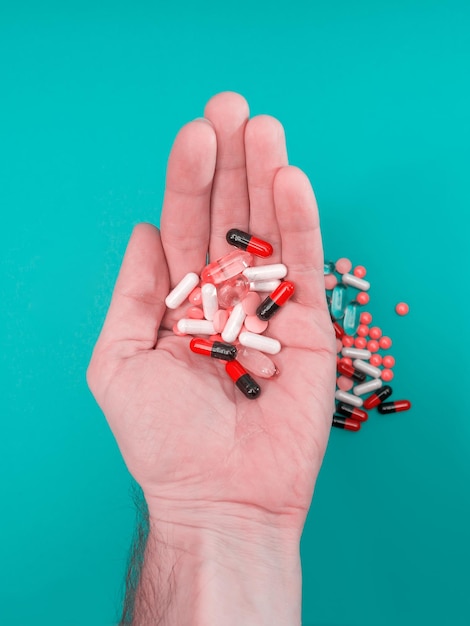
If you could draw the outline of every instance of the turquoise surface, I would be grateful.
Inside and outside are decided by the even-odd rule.
[[[126,560],[134,523],[129,477],[112,436],[85,383],[85,368],[102,322],[130,231],[137,221],[159,222],[167,156],[178,128],[202,113],[205,102],[218,91],[237,90],[249,100],[252,114],[269,113],[279,118],[285,126],[290,160],[310,175],[320,208],[326,258],[346,256],[367,267],[371,288],[370,312],[394,342],[396,397],[412,400],[412,412],[371,417],[360,433],[333,431],[302,542],[304,582],[303,619],[305,626],[469,625],[469,490],[470,412],[468,407],[467,296],[470,126],[470,4],[464,1],[304,2],[273,3],[240,1],[236,3],[144,2],[0,3],[0,196],[1,470],[2,478],[0,623],[10,626],[103,626],[117,622]],[[410,304],[410,315],[400,319],[393,308],[402,299]]]

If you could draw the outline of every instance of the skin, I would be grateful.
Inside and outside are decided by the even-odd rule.
[[[264,114],[249,119],[248,103],[241,95],[226,91],[209,99],[202,118],[185,125],[178,133],[169,157],[160,232],[150,224],[138,224],[132,233],[117,280],[110,307],[88,369],[88,383],[106,417],[129,470],[143,490],[149,508],[154,550],[148,549],[143,586],[152,584],[161,572],[171,571],[176,584],[160,593],[170,597],[159,623],[231,624],[226,615],[234,615],[233,623],[255,624],[300,623],[300,586],[299,542],[328,439],[334,405],[336,344],[325,298],[322,245],[316,201],[306,174],[288,163],[284,132],[278,120]],[[190,305],[186,303],[174,311],[166,309],[163,299],[187,272],[203,270],[208,250],[212,261],[233,250],[225,240],[225,233],[233,226],[255,234],[272,243],[275,255],[255,263],[284,263],[296,288],[293,298],[271,319],[267,334],[280,340],[283,347],[275,360],[281,374],[272,380],[261,380],[262,394],[255,400],[247,399],[227,376],[222,362],[191,353],[188,338],[175,336],[171,330]],[[248,573],[256,562],[259,572],[253,581]],[[177,589],[197,588],[183,597]],[[251,596],[267,593],[269,602]]]

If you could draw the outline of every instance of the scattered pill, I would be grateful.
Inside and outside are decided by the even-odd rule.
[[[354,276],[356,276],[363,279],[367,272],[365,267],[363,266],[356,266],[353,271]]]
[[[352,431],[356,431],[360,430],[361,425],[359,421],[353,419],[342,415],[333,415],[332,424],[334,427]]]
[[[354,344],[354,337],[353,337],[349,335],[344,335],[343,334],[342,341],[343,346],[348,347],[352,347]]]
[[[385,368],[389,368],[390,369],[394,367],[395,363],[395,359],[394,357],[390,355],[387,355],[383,357],[383,364]]]
[[[364,292],[370,290],[370,283],[367,281],[352,274],[348,273],[343,273],[341,280],[344,285],[350,286],[360,290]]]
[[[325,261],[324,264],[324,275],[326,275],[333,274],[335,271],[335,264],[331,261]]]
[[[325,289],[328,291],[333,290],[338,283],[338,281],[335,275],[334,274],[324,275]]]
[[[353,366],[356,370],[365,374],[373,378],[380,378],[381,374],[381,370],[377,367],[374,366],[368,362],[364,361],[360,359],[355,359],[353,362]]]
[[[363,399],[355,395],[345,392],[341,390],[336,390],[335,397],[338,401],[358,407],[361,407],[363,404]]]
[[[353,336],[356,332],[360,322],[360,312],[359,305],[356,301],[352,301],[346,306],[344,314],[343,323],[343,328],[346,333]]]
[[[345,334],[344,330],[338,322],[334,321],[333,320],[333,325],[335,332],[335,334],[338,339],[342,339],[343,338]]]
[[[368,337],[369,333],[369,327],[366,325],[361,323],[358,327],[356,332],[357,332],[358,335],[365,338],[366,337]],[[362,316],[363,314],[362,313],[360,318],[362,321]]]
[[[356,300],[359,304],[364,305],[368,304],[370,300],[370,297],[368,293],[363,291],[361,292],[359,292],[356,297]]]
[[[379,413],[384,414],[405,411],[409,410],[411,407],[410,401],[406,400],[396,400],[396,401],[381,403],[377,408]]]
[[[354,383],[352,379],[347,377],[348,376],[339,376],[336,381],[337,388],[343,391],[347,392],[351,390],[354,384]]]
[[[340,413],[348,416],[354,419],[362,422],[367,421],[368,417],[368,413],[360,408],[351,406],[351,405],[340,402],[336,405],[336,411]]]
[[[396,305],[395,310],[398,315],[403,316],[408,314],[409,310],[409,305],[404,302],[401,302]]]
[[[267,257],[271,256],[273,252],[273,248],[271,244],[248,233],[237,229],[230,229],[225,236],[228,243],[259,257]]]
[[[381,373],[381,377],[383,381],[388,382],[389,382],[394,378],[394,374],[392,370],[390,369],[383,369]]]
[[[385,385],[370,396],[364,401],[363,405],[365,409],[369,409],[373,408],[377,406],[386,399],[392,394],[392,389],[389,385]]]
[[[183,303],[199,282],[199,276],[193,272],[188,272],[181,280],[170,292],[165,299],[166,306],[171,309],[175,309]]]
[[[380,366],[382,363],[382,356],[376,353],[374,355],[373,353],[369,361],[370,364],[376,367]]]
[[[347,364],[343,363],[339,363],[337,368],[338,372],[343,375],[353,379],[358,382],[364,382],[367,375],[359,370],[352,365]]]
[[[361,324],[368,325],[372,322],[372,315],[368,312],[362,312],[360,318],[360,320]]]
[[[344,347],[342,350],[342,355],[348,357],[356,359],[368,360],[371,356],[371,352],[368,350],[359,349],[348,347]]]
[[[374,378],[371,380],[355,386],[353,390],[353,393],[358,396],[366,394],[381,388],[383,384],[382,380],[379,378]]]
[[[358,348],[359,349],[366,349],[367,345],[367,339],[364,337],[358,336],[360,337],[356,337],[354,341],[354,347]]]
[[[380,347],[379,342],[376,340],[372,339],[367,342],[367,350],[368,350],[372,353],[374,353],[378,351]]]
[[[390,348],[392,345],[392,341],[390,337],[386,336],[382,336],[379,340],[379,344],[380,348],[385,350]]]
[[[346,306],[346,292],[347,290],[345,286],[341,284],[337,284],[332,291],[330,309],[331,313],[336,320],[341,319],[344,315],[345,310]]]
[[[382,335],[382,331],[380,327],[374,326],[369,329],[369,337],[374,340],[378,340]]]
[[[336,271],[340,274],[349,273],[352,267],[352,262],[347,258],[341,258],[336,261],[335,266]]]

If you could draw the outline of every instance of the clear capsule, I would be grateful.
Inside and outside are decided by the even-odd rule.
[[[346,334],[354,336],[360,323],[360,305],[355,301],[353,301],[347,305],[345,309],[343,321],[343,328]]]
[[[343,284],[339,284],[334,287],[332,292],[330,306],[330,311],[332,316],[336,319],[341,319],[344,315],[345,310],[346,306],[346,288]]]
[[[334,273],[335,271],[335,266],[334,262],[330,261],[325,261],[324,264],[324,275],[329,275]]]
[[[272,360],[264,353],[257,350],[240,346],[238,349],[237,360],[251,373],[255,376],[263,378],[270,378],[278,374],[279,370]]]
[[[217,297],[220,308],[226,309],[234,306],[243,300],[248,293],[250,288],[249,282],[243,274],[239,274],[218,285],[217,286]]]
[[[201,279],[203,283],[211,283],[217,285],[243,272],[251,263],[253,259],[253,255],[245,251],[235,250],[211,263],[204,268],[201,273]]]

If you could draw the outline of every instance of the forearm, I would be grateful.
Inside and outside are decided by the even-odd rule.
[[[138,626],[220,626],[256,626],[295,626],[301,623],[301,576],[299,542],[299,534],[278,526],[258,521],[222,516],[216,519],[205,513],[192,515],[183,521],[168,521],[159,509],[150,512],[150,529],[140,581],[135,600],[133,625]]]

